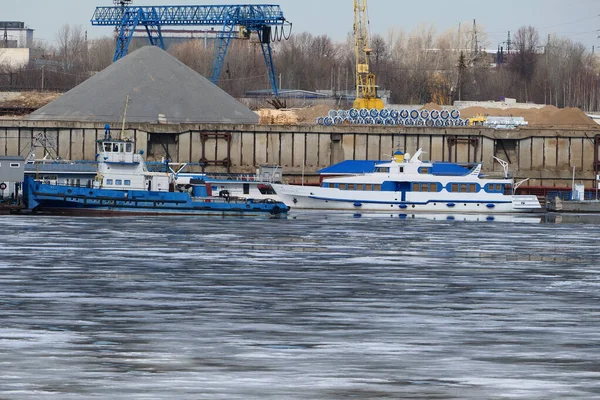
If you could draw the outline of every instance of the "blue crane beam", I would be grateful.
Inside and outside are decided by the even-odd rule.
[[[119,33],[114,57],[115,61],[126,55],[133,34],[138,26],[144,26],[151,44],[156,45],[164,49],[164,43],[161,30],[161,26],[187,26],[191,25],[210,26],[223,26],[222,31],[217,34],[218,43],[211,81],[216,84],[221,73],[228,47],[236,26],[244,27],[248,32],[257,32],[274,94],[278,96],[277,82],[273,64],[270,35],[272,27],[284,26],[288,23],[278,5],[199,5],[194,6],[149,6],[97,7],[91,20],[93,26],[118,26]]]
[[[91,20],[92,25],[105,26],[120,26],[122,22],[122,10],[140,12],[153,22],[168,26],[197,25],[224,25],[229,24],[260,27],[267,26],[284,25],[286,21],[279,5],[203,5],[201,6],[157,6],[97,7]]]

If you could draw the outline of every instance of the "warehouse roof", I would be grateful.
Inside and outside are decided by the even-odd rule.
[[[258,122],[258,115],[202,76],[163,50],[155,46],[145,46],[124,57],[48,104],[29,115],[27,119],[36,120],[88,121],[105,122],[118,122],[122,120],[127,96],[129,96],[126,118],[127,122],[150,123],[158,123],[159,115],[163,115],[168,123],[220,123],[253,124]]]

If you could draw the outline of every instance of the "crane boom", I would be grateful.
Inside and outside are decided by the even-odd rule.
[[[372,51],[369,46],[368,24],[367,11],[367,0],[354,0],[354,29],[355,45],[356,67],[356,98],[354,102],[354,108],[373,108],[382,109],[384,106],[383,101],[377,97],[377,88],[375,75],[369,70],[369,58]]]

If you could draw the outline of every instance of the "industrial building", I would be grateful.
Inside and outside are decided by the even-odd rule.
[[[26,27],[24,22],[18,21],[0,21],[0,66],[6,66],[12,69],[23,67],[29,63],[31,56],[31,48],[33,44],[33,34],[34,30]]]
[[[33,41],[33,34],[34,30],[26,27],[24,22],[18,21],[0,21],[0,34],[2,38],[0,42],[0,47],[5,48],[28,48],[32,47]]]

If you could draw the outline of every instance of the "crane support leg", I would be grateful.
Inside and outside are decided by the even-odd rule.
[[[114,55],[113,62],[127,55],[129,45],[136,29],[140,25],[140,21],[145,27],[149,38],[150,43],[163,49],[165,48],[159,21],[159,17],[155,9],[151,9],[147,16],[141,8],[135,11],[126,10],[123,14],[119,30],[119,34],[117,38],[117,44]]]
[[[223,30],[219,36],[218,40],[218,44],[216,50],[216,54],[211,81],[215,86],[218,82],[224,62],[227,51],[233,32],[234,24],[227,24],[223,26]]]
[[[149,23],[145,24],[146,31],[151,45],[157,46],[165,50],[164,41],[162,35],[160,21],[158,14],[155,8],[152,8],[150,13]]]
[[[116,61],[127,54],[129,44],[137,26],[139,23],[141,11],[136,12],[124,11],[117,39],[117,44],[114,55],[113,62]]]
[[[270,27],[266,27],[258,31],[258,32],[262,50],[265,61],[266,64],[273,93],[274,96],[278,96],[278,89],[276,76],[274,66],[272,55],[272,50],[270,44]]]

